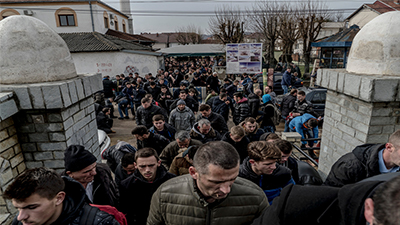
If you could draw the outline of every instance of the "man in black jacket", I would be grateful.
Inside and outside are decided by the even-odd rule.
[[[212,128],[218,132],[222,135],[229,131],[228,128],[228,127],[226,122],[222,116],[211,111],[211,107],[209,105],[205,104],[201,104],[199,108],[200,114],[197,116],[196,121],[197,122],[202,119],[206,119],[210,121],[211,123]]]
[[[4,198],[12,200],[12,203],[19,211],[12,223],[13,225],[32,224],[42,225],[47,224],[76,225],[80,224],[86,220],[85,224],[98,225],[102,224],[109,225],[116,225],[120,224],[111,215],[96,208],[88,205],[85,201],[86,196],[84,188],[76,181],[69,177],[61,177],[55,171],[42,167],[27,170],[13,181],[7,188],[3,195]],[[92,218],[83,212],[92,211],[94,216]]]
[[[210,121],[206,119],[200,119],[197,123],[196,122],[190,132],[191,139],[192,138],[200,141],[204,144],[211,141],[219,141],[221,140],[221,136],[218,131],[214,130],[211,125]]]
[[[121,162],[118,164],[114,174],[115,174],[115,181],[119,188],[121,186],[121,182],[133,174],[136,169],[134,164],[135,162],[135,153],[127,153],[121,158]]]
[[[277,162],[281,157],[281,153],[279,149],[273,143],[269,142],[260,141],[256,141],[250,143],[247,148],[249,156],[243,162],[240,167],[239,174],[240,177],[245,178],[260,186],[263,190],[267,197],[270,204],[272,204],[273,199],[279,195],[283,187],[289,184],[294,184],[294,181],[291,176],[291,172],[288,168],[278,165]]]
[[[250,116],[254,118],[254,119],[258,119],[256,118],[258,117],[256,116],[264,114],[260,111],[259,111],[261,103],[261,101],[260,97],[262,93],[263,92],[259,89],[257,89],[254,91],[255,92],[248,95],[248,102],[250,109]],[[259,121],[263,120],[261,119],[257,120]]]
[[[286,120],[286,117],[290,115],[288,114],[293,111],[295,106],[295,103],[297,99],[297,89],[292,89],[290,92],[290,94],[284,97],[281,103],[281,114],[283,119]],[[285,123],[285,127],[284,132],[289,132],[289,121],[286,121]]]
[[[176,176],[170,173],[161,165],[161,161],[156,151],[151,148],[143,148],[136,151],[135,162],[136,170],[131,177],[128,178],[123,181],[120,188],[121,192],[121,203],[119,210],[125,213],[129,224],[145,225],[149,213],[151,198],[153,194],[161,184]]]
[[[106,164],[100,163],[96,163],[96,157],[82,146],[78,145],[70,145],[65,151],[64,157],[65,167],[63,174],[76,180],[85,188],[87,197],[86,198],[87,202],[100,205],[110,205],[115,207],[118,205],[119,193],[116,185],[112,177],[110,169]]]
[[[236,92],[234,95],[234,99],[236,103],[234,105],[233,120],[236,126],[237,125],[250,115],[250,108],[248,104],[248,99],[242,96],[244,95],[240,92]]]
[[[155,133],[149,132],[147,128],[142,125],[140,125],[135,127],[132,131],[132,135],[136,136],[137,141],[137,145],[138,149],[144,148],[147,147],[152,148],[156,150],[159,155],[165,147],[171,142],[163,136],[160,135]]]
[[[227,122],[229,118],[229,109],[230,105],[233,105],[231,101],[228,99],[228,95],[226,93],[222,93],[222,88],[219,96],[214,98],[212,102],[211,108],[213,112],[220,115],[224,118],[225,122]]]
[[[219,83],[218,74],[217,72],[213,72],[213,74],[206,79],[206,83],[208,88],[215,91],[217,93],[219,93],[219,85],[220,87]]]
[[[109,133],[114,133],[116,132],[111,129],[113,125],[113,120],[109,117],[110,113],[110,108],[106,107],[105,108],[104,107],[100,113],[96,116],[96,120],[98,129],[102,130],[108,134]]]
[[[399,171],[400,161],[400,130],[396,130],[389,138],[389,141],[385,144],[366,144],[358,146],[351,152],[344,155],[334,163],[324,183],[326,185],[340,187],[347,184],[352,184],[369,177],[384,173],[390,173]]]
[[[141,106],[137,108],[136,115],[136,121],[137,125],[143,125],[147,127],[148,128],[152,127],[152,118],[154,115],[161,114],[165,116],[166,118],[168,117],[165,113],[160,107],[153,104],[152,103],[151,99],[147,98],[143,98],[141,101]]]
[[[248,156],[247,150],[247,146],[250,142],[250,141],[245,135],[245,131],[243,127],[239,126],[233,126],[230,130],[230,132],[225,133],[221,140],[227,142],[233,146],[237,151],[240,157],[240,163],[242,163],[244,159]]]
[[[114,96],[113,89],[114,91],[117,87],[113,81],[109,80],[109,76],[105,76],[103,79],[103,84],[104,96],[107,100],[106,99],[107,104],[111,109],[111,118],[116,118],[114,115],[114,111],[112,103],[113,101]]]
[[[165,119],[163,115],[159,114],[158,115],[154,115],[152,119],[153,121],[153,125],[149,130],[150,132],[161,135],[168,139],[170,142],[175,140],[175,137],[176,129],[172,126],[167,123],[165,123]]]

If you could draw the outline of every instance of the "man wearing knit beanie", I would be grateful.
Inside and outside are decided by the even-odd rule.
[[[105,164],[95,162],[97,161],[96,157],[82,146],[80,145],[70,145],[65,151],[64,156],[65,168],[64,175],[71,177],[80,183],[85,188],[88,201],[88,203],[103,205],[117,206],[118,198],[119,194],[115,183],[112,178],[110,168]]]

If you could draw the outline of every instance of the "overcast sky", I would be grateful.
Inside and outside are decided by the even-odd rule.
[[[208,23],[210,15],[213,15],[216,8],[227,4],[234,6],[238,6],[242,9],[251,8],[255,1],[247,0],[226,1],[224,0],[130,0],[131,4],[131,9],[134,25],[134,33],[139,34],[143,32],[157,33],[166,32],[173,32],[177,31],[179,27],[184,27],[193,24],[201,27],[203,33],[208,33]],[[331,0],[325,3],[329,9],[344,11],[345,17],[347,17],[364,3],[373,3],[373,0],[368,1],[356,0]],[[104,2],[121,11],[119,0],[103,0]]]

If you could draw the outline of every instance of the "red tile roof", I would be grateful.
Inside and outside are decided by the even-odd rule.
[[[396,4],[393,0],[379,0],[371,4],[366,4],[366,6],[367,6],[381,14],[386,13],[384,12],[396,11],[400,11],[400,4]]]
[[[141,33],[141,36],[154,40],[159,43],[167,43],[168,41],[168,35],[169,37],[169,43],[178,43],[177,39],[176,41],[177,35],[177,33]]]

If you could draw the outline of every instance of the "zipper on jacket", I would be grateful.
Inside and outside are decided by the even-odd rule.
[[[207,209],[206,222],[207,225],[211,225],[211,210],[209,206],[207,206]]]

